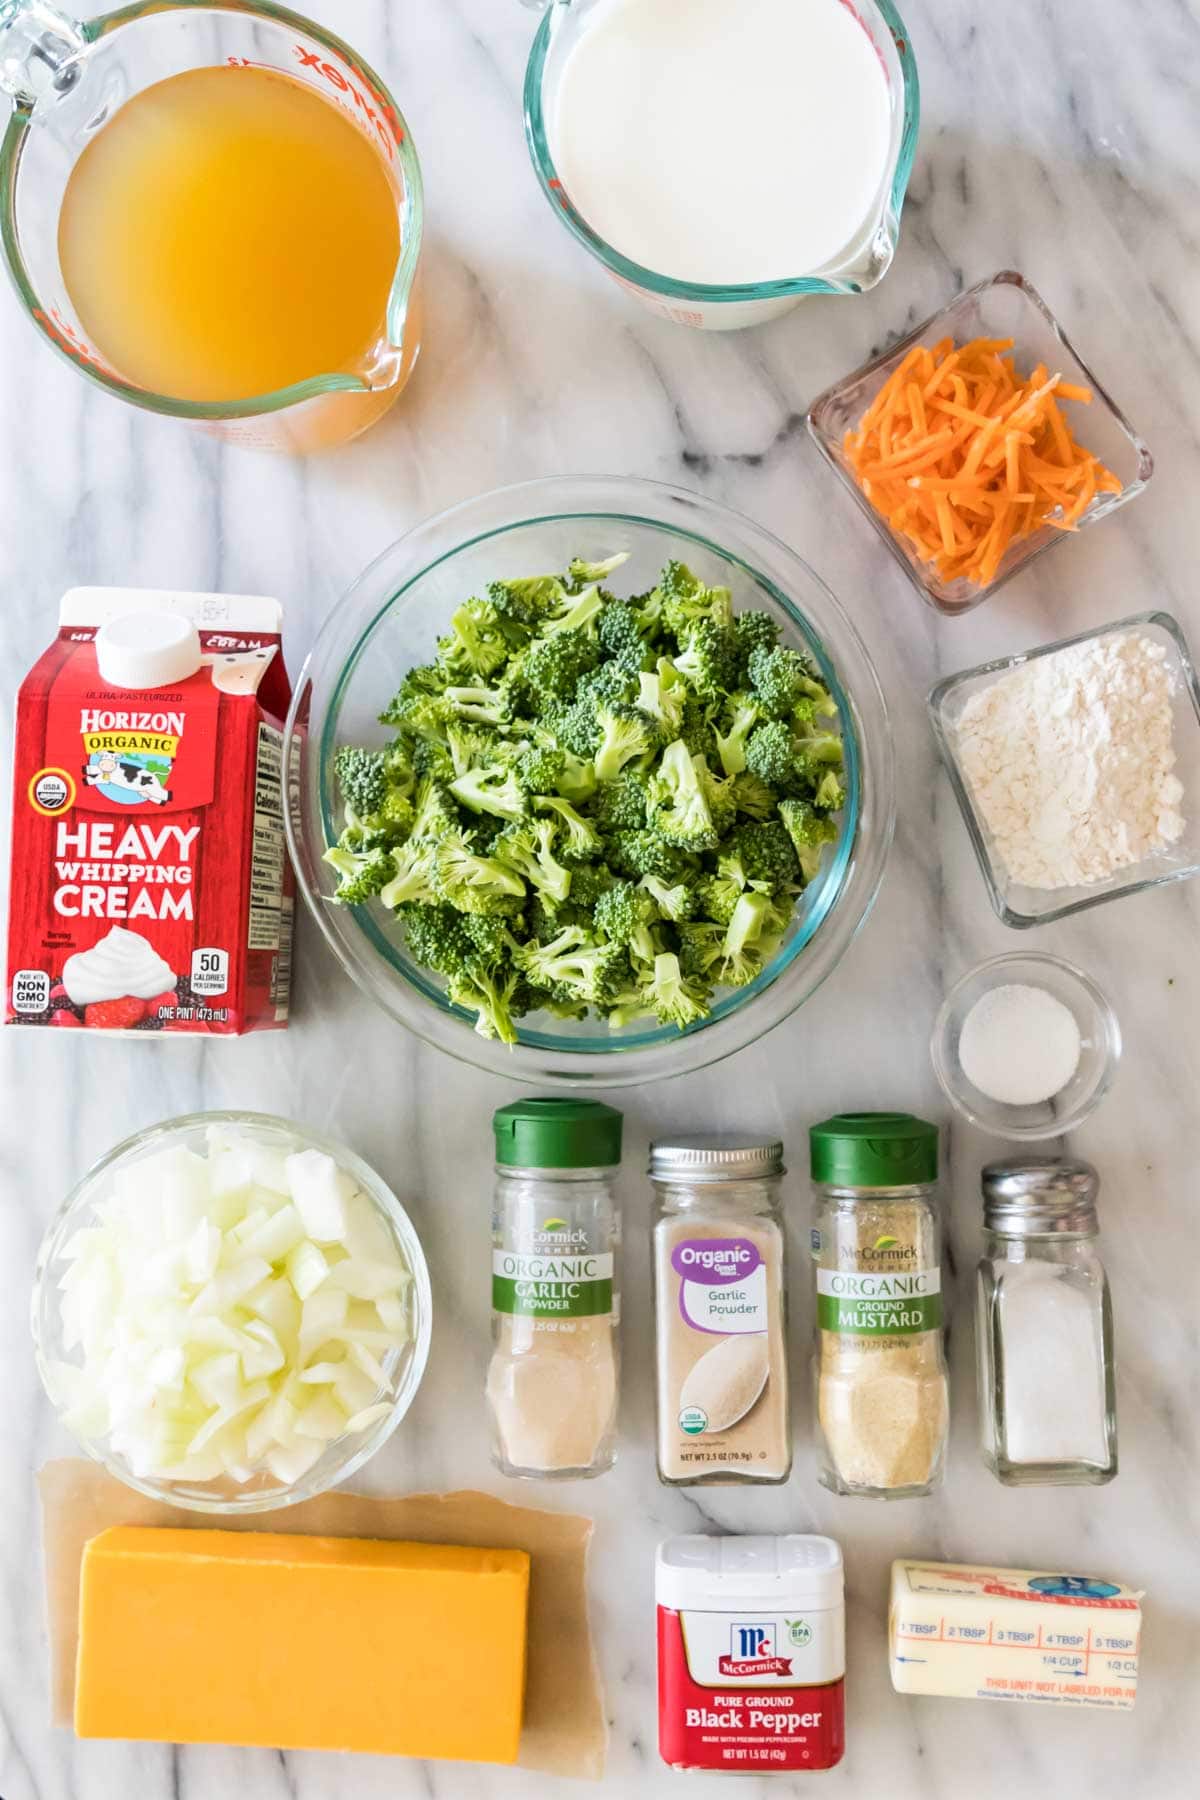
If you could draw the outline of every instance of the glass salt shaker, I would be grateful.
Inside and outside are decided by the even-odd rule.
[[[1099,1176],[1089,1163],[1064,1159],[1022,1158],[987,1165],[982,1176],[987,1244],[977,1277],[977,1342],[981,1443],[985,1461],[1000,1481],[1010,1485],[1104,1484],[1114,1477],[1118,1468],[1111,1302],[1106,1274],[1096,1248]]]

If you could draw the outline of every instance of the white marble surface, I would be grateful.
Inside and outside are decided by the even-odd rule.
[[[1200,1076],[1199,886],[1177,886],[1017,939],[993,919],[924,723],[923,696],[936,675],[1151,605],[1167,606],[1199,640],[1200,333],[1197,329],[1200,16],[1192,0],[1130,8],[1114,0],[906,1],[924,89],[924,124],[898,258],[886,282],[866,299],[814,301],[758,334],[705,338],[654,320],[613,287],[555,223],[535,184],[522,143],[519,91],[534,19],[512,0],[310,0],[388,77],[414,130],[428,182],[428,342],[413,388],[384,425],[348,451],[301,463],[222,449],[93,391],[36,340],[7,288],[0,297],[0,543],[5,701],[51,634],[56,599],[68,584],[104,582],[274,592],[284,599],[293,673],[321,619],[363,563],[424,514],[498,483],[558,471],[629,472],[699,487],[753,514],[800,550],[843,599],[867,640],[890,701],[899,761],[899,832],[878,909],[833,979],[788,1025],[719,1069],[626,1096],[626,1379],[619,1468],[598,1482],[521,1494],[594,1514],[593,1612],[612,1728],[608,1786],[633,1800],[675,1791],[656,1754],[651,1569],[654,1543],[672,1530],[817,1528],[837,1535],[847,1554],[850,1631],[848,1755],[822,1791],[896,1796],[1182,1797],[1197,1753],[1196,1097]],[[890,1506],[834,1499],[815,1486],[806,1385],[799,1381],[797,1472],[778,1492],[666,1492],[654,1479],[643,1153],[652,1133],[702,1121],[781,1132],[791,1150],[788,1202],[797,1253],[809,1203],[801,1171],[806,1123],[840,1107],[901,1106],[944,1117],[925,1046],[943,986],[982,955],[1031,943],[1075,957],[1110,991],[1125,1030],[1126,1055],[1114,1093],[1070,1147],[1096,1160],[1118,1324],[1122,1474],[1103,1491],[1004,1491],[975,1453],[969,1281],[979,1244],[978,1168],[1002,1146],[960,1128],[952,1132],[953,1444],[946,1487],[936,1498]],[[65,1190],[103,1149],[138,1126],[187,1109],[245,1103],[318,1122],[377,1163],[414,1209],[435,1275],[437,1321],[429,1375],[408,1423],[369,1473],[379,1490],[473,1484],[512,1494],[485,1460],[481,1392],[488,1338],[489,1114],[514,1088],[439,1057],[368,1007],[303,928],[292,1030],[235,1044],[105,1044],[8,1031],[3,1042],[0,1364],[0,1792],[6,1800],[241,1795],[247,1800],[566,1795],[572,1786],[518,1772],[308,1755],[83,1744],[49,1725],[33,1469],[69,1447],[36,1386],[25,1318],[32,1263],[42,1227]],[[1021,267],[1041,288],[1154,449],[1159,469],[1147,496],[1086,539],[1066,545],[968,619],[944,622],[923,608],[805,441],[800,419],[818,390],[970,281],[1003,266]],[[898,1551],[1080,1567],[1145,1585],[1148,1596],[1142,1695],[1132,1716],[900,1700],[889,1690],[884,1653],[886,1567]],[[796,1254],[793,1349],[799,1378],[810,1319],[805,1265]]]

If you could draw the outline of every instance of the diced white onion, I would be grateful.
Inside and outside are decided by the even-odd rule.
[[[285,1156],[230,1126],[210,1129],[206,1157],[178,1147],[158,1152],[119,1171],[109,1192],[62,1248],[61,1307],[65,1360],[50,1365],[48,1378],[68,1425],[87,1439],[107,1438],[140,1477],[197,1482],[226,1478],[242,1485],[265,1473],[290,1486],[310,1470],[333,1440],[367,1430],[389,1412],[393,1384],[387,1361],[408,1340],[410,1271],[370,1200],[331,1158],[314,1148]]]

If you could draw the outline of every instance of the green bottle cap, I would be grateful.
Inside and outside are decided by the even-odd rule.
[[[523,1099],[496,1110],[493,1121],[497,1164],[508,1167],[555,1169],[616,1166],[621,1160],[623,1114],[602,1103],[565,1097]]]
[[[938,1179],[938,1126],[907,1113],[863,1112],[837,1115],[810,1128],[811,1175],[814,1181],[827,1185],[872,1188],[928,1184]]]

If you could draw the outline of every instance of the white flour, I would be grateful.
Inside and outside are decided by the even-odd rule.
[[[1041,890],[1098,882],[1179,840],[1185,826],[1179,808],[1184,789],[1175,775],[1170,675],[1164,647],[1142,633],[1128,630],[1031,660],[971,696],[955,727],[960,760],[975,805],[1012,880]]]

